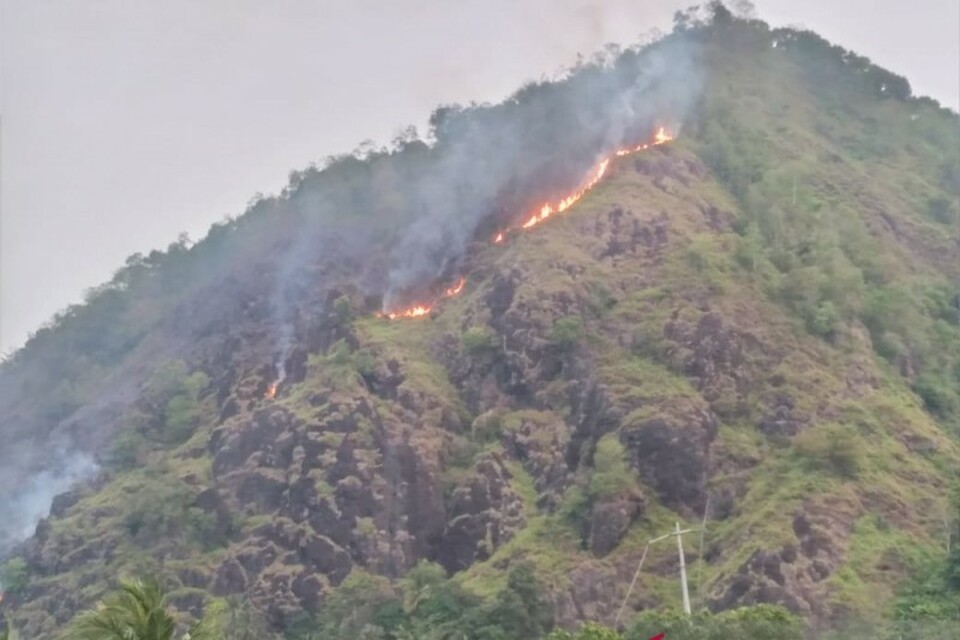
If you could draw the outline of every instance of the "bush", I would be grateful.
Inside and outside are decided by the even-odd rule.
[[[948,382],[930,371],[920,376],[912,385],[913,390],[922,399],[927,410],[941,418],[955,413],[959,403],[957,394]]]
[[[147,414],[144,419],[155,440],[165,444],[180,444],[189,438],[200,421],[202,409],[198,394],[209,384],[209,379],[204,373],[199,371],[189,374],[184,363],[179,361],[173,361],[159,368],[154,374],[148,384],[144,399]]]
[[[332,640],[360,638],[361,634],[375,627],[379,611],[398,602],[397,595],[387,579],[379,576],[375,576],[355,568],[340,585],[333,589],[325,599],[324,604],[317,618],[316,636]],[[369,635],[365,637],[379,637]]]
[[[337,298],[333,304],[333,308],[338,324],[343,325],[351,323],[355,319],[355,314],[350,298],[344,295]]]
[[[770,640],[803,640],[803,621],[781,606],[760,604],[725,611],[715,615],[708,612],[698,612],[688,616],[676,611],[654,612],[642,612],[625,636],[626,640],[644,640],[664,632],[667,640],[725,640],[729,639]]]
[[[354,365],[357,372],[362,376],[369,376],[373,374],[377,365],[377,357],[375,353],[368,349],[359,349],[353,356]]]
[[[191,630],[185,640],[192,638],[199,640],[272,640],[279,637],[269,631],[269,625],[264,617],[250,601],[236,596],[230,596],[225,598],[213,598],[205,605],[202,618]]]
[[[4,564],[0,569],[0,586],[7,592],[14,594],[19,594],[23,592],[28,584],[29,576],[26,561],[20,557],[13,557]]]
[[[494,337],[491,331],[485,327],[472,327],[463,333],[461,340],[462,349],[471,355],[479,355],[492,347]]]
[[[795,437],[793,443],[797,452],[815,464],[844,477],[853,477],[860,471],[862,459],[860,439],[853,428],[846,425],[830,424],[808,429]]]
[[[804,629],[801,619],[782,607],[768,604],[760,604],[726,611],[716,616],[718,631],[726,635],[714,637],[747,638],[754,640],[802,640]]]
[[[828,338],[833,335],[836,330],[840,320],[840,315],[835,305],[829,301],[824,301],[819,306],[811,319],[809,328],[812,333],[821,337]]]
[[[573,349],[583,335],[583,324],[581,318],[574,316],[568,316],[555,321],[550,334],[551,341],[562,350],[567,351]]]
[[[127,429],[122,431],[111,441],[106,462],[111,469],[119,471],[132,469],[143,462],[143,457],[148,448],[148,443],[140,432],[134,429]]]
[[[633,473],[626,461],[624,448],[615,435],[609,434],[598,440],[594,457],[594,472],[590,480],[588,491],[590,498],[598,501],[616,496],[633,486]]]
[[[586,623],[576,634],[562,630],[556,630],[548,636],[548,640],[621,640],[622,636],[614,630],[601,626],[595,623]]]

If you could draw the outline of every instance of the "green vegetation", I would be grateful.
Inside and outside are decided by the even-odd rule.
[[[551,341],[562,350],[569,350],[576,346],[576,345],[583,335],[584,331],[582,320],[579,317],[569,316],[555,320],[550,335]]]
[[[624,448],[614,435],[606,435],[598,441],[594,455],[594,472],[590,479],[587,491],[591,499],[602,500],[618,496],[635,485],[633,472],[627,463]]]
[[[798,454],[814,465],[812,471],[816,472],[818,466],[827,471],[849,478],[856,476],[862,465],[862,442],[852,427],[838,424],[828,424],[805,431],[793,439],[793,445]]]
[[[770,605],[756,605],[734,609],[718,614],[702,612],[689,616],[673,611],[642,613],[625,634],[591,623],[583,626],[578,632],[556,631],[549,636],[549,640],[646,640],[665,633],[665,639],[694,640],[725,640],[739,638],[754,640],[803,640],[804,628],[801,620],[781,607]]]
[[[277,638],[277,635],[271,632],[266,621],[260,612],[247,600],[234,597],[212,599],[205,605],[202,619],[184,636],[182,640],[269,640]]]
[[[494,336],[490,330],[485,327],[472,327],[463,333],[461,339],[461,343],[465,351],[472,355],[478,355],[483,353],[490,349],[493,344]]]
[[[362,638],[440,640],[450,638],[469,640],[507,640],[513,638],[541,638],[548,631],[552,618],[549,606],[542,597],[541,588],[531,568],[523,564],[512,567],[508,573],[505,587],[491,600],[485,601],[464,590],[457,582],[447,579],[445,571],[437,565],[422,561],[394,586],[385,579],[355,570],[330,596],[314,623],[299,623],[300,629],[288,632],[287,637],[298,640],[321,638],[332,640]]]
[[[156,369],[144,389],[139,404],[127,414],[126,421],[130,425],[112,441],[107,459],[111,467],[117,470],[132,469],[143,463],[151,450],[156,446],[167,447],[178,445],[188,440],[202,421],[204,409],[201,394],[209,384],[209,377],[201,371],[189,373],[183,361],[173,361],[165,364]]]
[[[106,599],[94,610],[80,615],[70,626],[65,636],[65,640],[173,640],[176,627],[174,620],[167,612],[165,606],[165,595],[159,584],[153,581],[126,581],[121,583],[119,591]]]
[[[688,617],[672,611],[640,614],[624,635],[592,622],[573,632],[558,629],[550,632],[550,608],[540,594],[541,588],[529,567],[521,564],[510,568],[505,588],[487,603],[468,594],[447,578],[441,567],[424,562],[414,568],[393,587],[387,580],[359,572],[352,573],[345,582],[333,591],[316,621],[304,616],[293,621],[284,637],[299,640],[359,638],[385,640],[511,640],[517,638],[560,640],[644,640],[660,633],[683,640],[722,640],[741,637],[756,640],[801,640],[804,630],[800,619],[778,606],[766,605],[739,608],[715,615],[703,612]],[[164,590],[154,581],[124,581],[117,592],[107,597],[96,609],[77,616],[63,640],[173,640],[176,630],[175,620],[166,612]],[[261,616],[244,601],[231,598],[209,601],[202,619],[181,637],[185,640],[264,640],[275,637]]]
[[[804,627],[801,620],[781,607],[770,605],[756,605],[756,606],[734,609],[718,614],[700,613],[693,616],[685,616],[676,612],[654,612],[641,614],[625,636],[625,640],[644,640],[659,633],[666,633],[667,638],[683,640],[720,640],[730,638],[749,638],[753,640],[801,640],[804,636]]]
[[[0,584],[5,592],[16,595],[22,593],[27,586],[29,578],[26,561],[21,557],[13,557],[6,561],[0,568]]]

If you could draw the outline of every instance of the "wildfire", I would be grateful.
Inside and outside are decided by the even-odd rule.
[[[267,399],[271,399],[275,398],[277,392],[278,382],[272,382],[268,387],[265,396]]]
[[[644,143],[632,148],[624,148],[616,150],[613,155],[603,160],[591,171],[587,180],[578,190],[555,202],[545,202],[525,219],[519,227],[520,231],[535,227],[555,214],[563,212],[568,209],[601,181],[607,171],[610,161],[615,157],[624,157],[671,141],[675,138],[662,125],[656,132],[652,142]],[[401,318],[416,318],[428,315],[436,303],[441,299],[456,296],[464,289],[465,278],[461,277],[455,285],[446,289],[439,299],[429,304],[420,303],[408,308],[386,313],[381,315],[391,320]],[[497,232],[492,238],[492,244],[502,244],[511,228]],[[274,396],[268,392],[269,398]]]
[[[409,308],[380,315],[391,320],[399,318],[415,318],[428,315],[432,309],[433,305],[418,304]],[[452,297],[461,293],[466,283],[465,277],[460,277],[455,284],[445,289],[440,299]]]
[[[465,283],[465,277],[461,277],[455,285],[445,290],[445,297],[451,297],[459,294],[463,290]]]
[[[427,315],[433,306],[417,305],[406,309],[385,314],[386,317],[392,320],[399,318],[414,318]]]
[[[675,138],[671,134],[666,131],[664,127],[660,127],[656,133],[652,143],[645,143],[632,148],[628,148],[620,149],[615,152],[615,157],[620,157],[646,150],[653,146],[661,145],[671,141]]]
[[[564,211],[578,201],[601,180],[606,171],[610,161],[609,158],[602,161],[595,170],[592,176],[584,186],[574,193],[562,199],[555,204],[545,203],[541,206],[538,212],[532,214],[521,226],[522,229],[529,229],[541,223],[555,213],[559,213]]]

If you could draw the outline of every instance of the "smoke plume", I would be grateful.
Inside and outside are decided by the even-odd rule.
[[[432,162],[419,180],[410,186],[419,213],[393,246],[384,303],[389,307],[402,292],[434,279],[460,260],[480,224],[498,209],[520,214],[545,196],[575,187],[589,168],[615,148],[648,140],[657,124],[665,124],[676,131],[693,105],[701,87],[694,45],[676,37],[642,52],[628,51],[609,64],[589,66],[573,72],[568,79],[527,86],[501,105],[437,110],[432,118],[434,141]]]
[[[84,453],[70,451],[68,447],[51,447],[47,467],[32,471],[28,467],[4,466],[0,471],[0,558],[9,551],[12,546],[32,534],[38,522],[49,514],[53,498],[66,491],[72,486],[93,476],[99,468],[92,457]]]
[[[696,42],[686,34],[673,35],[642,49],[633,49],[571,69],[563,79],[529,84],[500,105],[443,106],[432,114],[427,141],[406,136],[389,149],[366,149],[360,154],[331,160],[325,167],[297,174],[279,208],[302,218],[297,241],[280,266],[274,309],[282,326],[276,337],[282,353],[289,347],[297,278],[322,244],[332,244],[339,254],[359,261],[358,279],[375,283],[386,311],[455,270],[478,231],[496,218],[500,224],[526,215],[534,204],[577,186],[592,167],[614,149],[649,141],[657,126],[664,125],[676,134],[699,97],[702,85]]]

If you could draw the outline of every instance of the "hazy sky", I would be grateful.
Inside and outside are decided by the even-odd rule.
[[[289,172],[330,154],[349,151],[365,138],[385,143],[406,124],[422,125],[437,103],[500,100],[524,82],[568,64],[608,42],[629,43],[653,27],[669,30],[673,11],[694,3],[690,0],[195,0],[0,0],[0,108],[2,112],[2,167],[0,199],[0,353],[16,347],[55,311],[81,299],[83,290],[107,280],[129,254],[167,246],[182,230],[199,239],[213,221],[241,212],[253,194],[279,192]],[[756,0],[759,17],[775,25],[802,25],[909,78],[916,93],[930,95],[956,110],[960,96],[960,0]]]

